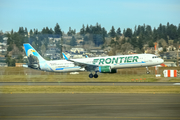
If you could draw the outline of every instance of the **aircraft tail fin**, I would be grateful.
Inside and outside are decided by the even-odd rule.
[[[24,43],[26,44],[23,44],[25,51],[26,55],[28,58],[30,64],[37,64],[37,65],[42,62],[45,62],[46,61],[32,46],[28,43]]]

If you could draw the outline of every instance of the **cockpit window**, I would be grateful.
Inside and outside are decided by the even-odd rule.
[[[157,56],[153,56],[152,58],[159,58]]]

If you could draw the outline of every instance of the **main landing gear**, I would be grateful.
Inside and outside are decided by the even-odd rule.
[[[98,76],[97,71],[94,75],[91,73],[89,74],[89,78],[94,78],[92,77],[97,78],[98,78]]]
[[[148,68],[149,67],[146,67],[147,71],[147,72],[145,73],[150,74],[150,72]]]

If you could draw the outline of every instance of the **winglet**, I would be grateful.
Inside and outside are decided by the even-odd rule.
[[[87,56],[86,54],[86,58],[90,58]]]
[[[64,53],[62,53],[65,59],[68,60],[68,59]]]

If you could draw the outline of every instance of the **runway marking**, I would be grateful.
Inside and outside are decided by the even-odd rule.
[[[78,119],[83,118],[93,118],[91,119],[96,118],[100,118],[98,119],[103,118],[110,118],[108,119],[117,118],[123,118],[138,119],[180,119],[180,117],[123,117],[115,116],[117,117],[111,116],[113,117],[107,116],[0,116],[0,118],[17,118],[15,119],[20,118],[25,118],[23,119],[28,118],[35,118],[33,119],[38,118],[50,118],[48,119],[53,118],[80,118]]]
[[[7,107],[34,107],[38,106],[42,107],[45,106],[43,107],[56,106],[80,106],[78,105],[85,106],[100,106],[105,105],[107,106],[114,105],[112,106],[117,105],[152,105],[150,104],[161,105],[163,104],[168,105],[166,104],[172,105],[176,105],[180,104],[180,103],[109,103],[111,104],[107,103],[103,103],[105,104],[62,104],[48,105],[6,105],[0,106],[0,108]]]

